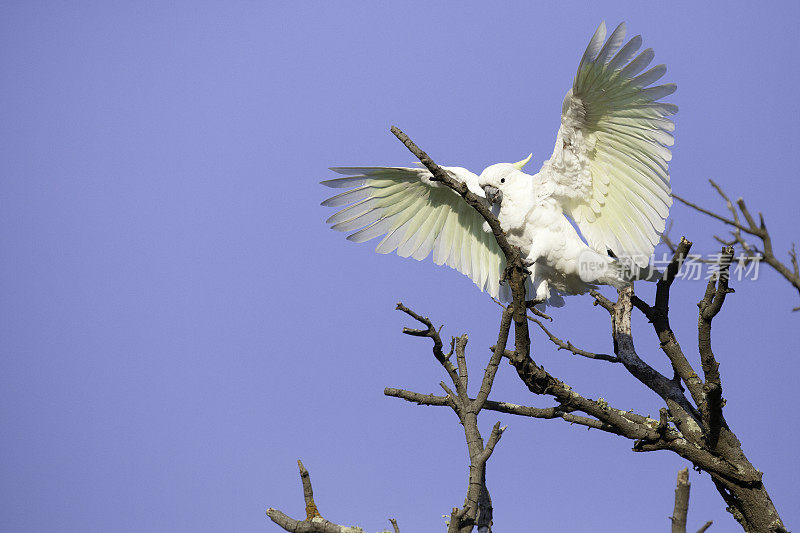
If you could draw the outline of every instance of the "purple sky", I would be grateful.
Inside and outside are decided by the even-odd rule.
[[[532,169],[551,153],[561,105],[584,48],[599,22],[627,21],[630,35],[641,33],[680,88],[669,100],[680,105],[671,173],[675,192],[720,209],[706,182],[709,177],[765,215],[781,255],[797,235],[798,3],[794,2],[637,3],[489,3],[477,8],[454,2],[336,3],[216,2],[15,2],[0,6],[0,169],[0,311],[0,498],[2,531],[277,531],[263,513],[271,505],[299,518],[303,507],[295,460],[301,457],[311,473],[321,513],[331,520],[378,531],[396,516],[403,532],[444,531],[443,514],[464,501],[467,455],[460,425],[447,409],[417,407],[381,394],[386,385],[433,393],[445,375],[430,354],[429,344],[399,333],[410,321],[393,308],[400,300],[444,326],[444,335],[469,333],[473,375],[483,366],[499,322],[499,309],[465,277],[447,268],[373,253],[371,245],[352,245],[322,224],[331,211],[320,207],[329,165],[410,164],[414,159],[387,129],[396,123],[441,164],[459,164],[478,171],[492,162],[518,160],[533,151]],[[489,465],[497,531],[667,531],[676,471],[688,464],[671,453],[633,454],[629,441],[555,421],[521,419],[485,412],[480,419],[485,434],[497,419],[509,426]],[[714,325],[714,346],[722,365],[728,417],[789,527],[800,527],[797,409],[789,409],[800,373],[797,298],[775,274],[764,270],[758,280],[739,282]],[[533,339],[533,357],[584,395],[653,415],[661,404],[617,366],[558,353],[538,332]],[[589,350],[611,351],[607,316],[586,297],[573,297],[555,314],[554,332]],[[706,474],[692,473],[691,528],[713,519],[715,532],[738,530]],[[696,308],[704,283],[684,280],[673,289],[673,322],[685,350],[696,358]],[[715,251],[720,226],[677,205],[673,209],[674,235],[687,234],[698,251]],[[501,367],[493,399],[551,406],[549,398],[530,398],[507,365]],[[650,329],[637,318],[635,334],[641,356],[662,370],[667,366]]]

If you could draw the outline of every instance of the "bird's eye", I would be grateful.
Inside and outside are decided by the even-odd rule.
[[[505,183],[505,178],[501,178],[500,182],[503,183]]]

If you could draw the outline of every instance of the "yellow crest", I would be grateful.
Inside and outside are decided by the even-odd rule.
[[[519,170],[523,170],[521,169],[529,162],[532,157],[532,152],[528,157],[522,160],[515,163],[513,163],[513,166]]]

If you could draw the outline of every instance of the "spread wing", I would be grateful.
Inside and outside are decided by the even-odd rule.
[[[564,210],[576,223],[590,246],[600,252],[610,250],[619,257],[630,257],[638,265],[644,267],[663,233],[672,198],[667,163],[671,158],[674,124],[668,117],[677,112],[677,106],[658,101],[676,90],[674,83],[650,87],[666,73],[665,65],[659,65],[642,72],[655,57],[651,48],[636,55],[642,41],[638,35],[624,45],[625,25],[621,23],[606,40],[605,23],[601,23],[582,57],[572,88],[563,101],[561,123],[553,155],[544,165],[539,175],[541,192],[560,201]]]
[[[508,286],[500,287],[499,282],[505,259],[492,234],[484,230],[484,219],[459,196],[446,186],[430,181],[431,175],[426,169],[397,167],[356,167],[331,169],[348,177],[322,181],[328,187],[350,189],[321,202],[325,206],[336,207],[345,206],[326,220],[335,231],[352,232],[346,239],[359,243],[382,236],[375,250],[380,253],[390,253],[396,250],[398,255],[421,260],[432,254],[436,265],[445,264],[470,277],[479,288],[496,298],[508,299]],[[478,176],[463,168],[445,167],[453,176],[467,184],[470,190],[481,197],[485,196],[478,184]]]

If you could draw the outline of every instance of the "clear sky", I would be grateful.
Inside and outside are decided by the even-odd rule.
[[[441,164],[457,164],[479,171],[491,162],[520,160],[532,150],[536,167],[552,150],[562,101],[586,44],[600,21],[627,22],[631,36],[640,32],[679,89],[669,100],[680,105],[671,173],[675,192],[719,208],[706,182],[709,177],[765,214],[780,254],[797,238],[798,2],[554,2],[336,2],[70,2],[6,1],[0,8],[0,387],[0,528],[4,531],[277,531],[263,513],[271,505],[299,518],[304,508],[295,461],[301,457],[313,476],[319,509],[330,520],[378,531],[396,516],[403,532],[442,531],[448,509],[464,502],[467,456],[461,428],[449,410],[414,406],[381,394],[386,385],[433,393],[444,376],[425,342],[400,335],[409,320],[393,309],[400,300],[444,326],[444,335],[469,333],[473,376],[483,366],[499,322],[499,309],[467,279],[447,268],[373,253],[371,245],[353,245],[325,227],[324,187],[333,165],[410,164],[414,159],[387,129],[396,123]],[[676,472],[687,463],[671,453],[634,454],[626,440],[557,422],[520,419],[488,412],[480,418],[485,433],[498,418],[509,426],[489,465],[497,531],[667,531]],[[788,527],[799,528],[796,389],[799,366],[797,299],[773,273],[764,270],[757,281],[742,281],[714,323],[714,346],[722,365],[728,419],[763,478]],[[661,404],[617,366],[558,353],[538,332],[533,339],[533,357],[584,395],[653,415]],[[554,331],[589,350],[611,351],[608,317],[585,297],[573,297],[555,315]],[[713,532],[738,530],[706,474],[692,473],[691,528],[713,519]],[[674,288],[673,321],[686,351],[696,358],[696,314],[704,283],[686,280]],[[723,229],[677,204],[672,211],[675,237],[685,233],[701,252],[717,250],[711,236]],[[547,407],[553,401],[529,396],[508,366],[502,365],[493,398]],[[667,366],[650,329],[637,318],[635,335],[641,356],[661,369]]]

